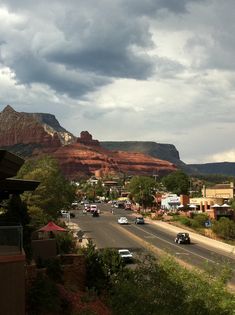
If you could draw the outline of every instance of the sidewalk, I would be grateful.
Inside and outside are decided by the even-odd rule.
[[[78,225],[78,224],[75,223],[70,221],[71,222],[65,222],[65,223],[69,229],[73,234],[74,238],[78,239],[77,240],[77,245],[79,245],[79,247],[86,247],[88,243],[88,239],[84,233],[82,231]],[[80,240],[79,240],[77,232],[81,232],[81,236]]]
[[[212,239],[191,231],[187,230],[187,227],[184,227],[180,228],[173,225],[169,223],[161,221],[157,221],[149,219],[146,220],[148,220],[161,228],[165,229],[172,232],[176,234],[180,232],[188,231],[190,234],[190,236],[191,240],[200,242],[201,243],[228,253],[235,256],[235,246],[230,245],[216,240]]]

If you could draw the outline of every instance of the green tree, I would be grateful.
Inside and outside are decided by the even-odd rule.
[[[55,218],[58,216],[58,210],[71,204],[75,197],[75,186],[70,183],[62,174],[59,167],[57,161],[52,158],[53,157],[45,156],[38,159],[26,161],[19,171],[17,175],[18,178],[30,180],[37,180],[41,182],[34,192],[26,192],[22,195],[22,199],[26,202],[28,206],[35,206],[45,211],[50,217]]]
[[[188,175],[186,175],[183,171],[179,170],[174,172],[173,172],[170,174],[164,177],[163,176],[162,183],[167,189],[169,191],[178,195],[182,194],[186,194],[186,196],[189,192],[190,182]]]
[[[156,261],[153,257],[149,256],[145,261],[140,264],[134,269],[124,268],[123,271],[115,281],[110,288],[110,298],[113,314],[132,315],[136,314],[141,315],[151,314],[158,315],[179,315],[183,314],[208,315],[234,315],[235,299],[234,295],[227,292],[223,280],[214,278],[209,274],[205,272],[189,271],[179,265],[172,259],[168,257]],[[123,301],[128,301],[128,303],[123,303]]]
[[[152,205],[154,201],[154,197],[153,196],[156,185],[156,184],[155,180],[151,177],[143,176],[136,176],[131,179],[131,180],[128,186],[131,195],[135,201],[145,208]]]
[[[228,218],[224,217],[223,217],[218,220],[219,221],[214,221],[212,227],[212,231],[218,235],[219,236],[225,239],[235,239],[235,222],[234,222]]]

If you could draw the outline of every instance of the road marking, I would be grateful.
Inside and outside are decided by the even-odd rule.
[[[178,249],[179,249],[179,245],[177,245],[173,243],[163,239],[152,233],[144,230],[142,229],[138,226],[134,225],[134,228],[138,229],[145,232],[147,234],[151,235],[160,240],[172,246],[174,246]],[[211,262],[216,264],[219,263],[211,259],[205,257],[201,255],[190,251],[190,250],[183,248],[181,249],[189,253],[190,254],[194,255]]]

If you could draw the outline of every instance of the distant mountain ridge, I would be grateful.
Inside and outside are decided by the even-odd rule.
[[[220,175],[235,176],[235,162],[213,162],[215,163],[196,164],[191,164],[189,165],[195,172],[203,174],[215,174]]]
[[[235,163],[229,162],[198,164],[187,164],[181,161],[179,152],[173,144],[164,144],[151,141],[103,141],[93,140],[91,135],[87,132],[81,132],[82,137],[78,138],[61,126],[54,115],[45,113],[33,113],[17,112],[8,104],[0,114],[0,148],[8,150],[25,158],[44,152],[56,155],[67,171],[68,177],[75,170],[80,168],[81,173],[90,173],[98,169],[128,172],[128,166],[133,175],[139,169],[139,174],[161,174],[169,172],[175,169],[174,165],[183,170],[189,174],[219,174],[231,176],[235,176]],[[94,153],[99,151],[99,154]],[[88,158],[92,156],[92,159]]]

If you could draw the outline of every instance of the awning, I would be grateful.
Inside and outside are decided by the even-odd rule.
[[[59,231],[64,232],[67,230],[55,224],[54,222],[50,221],[47,225],[43,227],[38,230],[40,232],[48,232]]]
[[[216,208],[221,207],[220,205],[216,204],[215,203],[212,207],[212,208]]]

